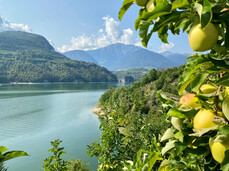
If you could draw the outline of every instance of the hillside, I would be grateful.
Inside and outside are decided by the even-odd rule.
[[[100,164],[106,163],[111,166],[115,166],[117,170],[122,170],[123,166],[122,160],[123,161],[133,160],[133,156],[141,149],[145,151],[151,151],[154,147],[154,143],[155,137],[157,137],[165,131],[170,125],[166,120],[166,116],[162,114],[163,109],[158,98],[157,91],[162,91],[169,95],[172,93],[177,94],[177,84],[184,67],[183,67],[160,70],[153,69],[143,76],[142,80],[134,83],[129,87],[123,87],[116,89],[112,88],[101,96],[98,107],[103,112],[96,114],[102,116],[102,123],[100,127],[101,131],[100,142],[95,142],[89,146],[89,153],[91,156],[95,156],[99,159],[105,156],[105,159]],[[173,98],[179,99],[179,97],[173,96]]]
[[[79,50],[75,50],[68,52],[64,53],[64,56],[65,55],[71,59],[81,60],[86,62],[90,61],[91,62],[96,61],[98,65],[106,67],[108,70],[113,71],[122,69],[135,68],[146,68],[150,69],[154,68],[159,69],[168,68],[183,65],[186,58],[186,57],[181,54],[173,54],[165,55],[157,53],[147,50],[147,49],[132,45],[128,45],[117,43],[105,47],[93,50],[83,51]]]
[[[118,80],[120,81],[122,79],[126,77],[130,77],[134,78],[134,81],[139,81],[143,78],[141,77],[150,71],[148,69],[140,68],[129,68],[131,69],[126,69],[114,71],[111,72],[116,75]]]
[[[73,82],[77,81],[84,82],[116,82],[117,80],[116,76],[114,75],[106,69],[95,64],[72,60],[59,53],[55,52],[54,49],[45,38],[39,35],[28,33],[16,31],[10,31],[6,32],[0,32],[0,83],[15,82]]]

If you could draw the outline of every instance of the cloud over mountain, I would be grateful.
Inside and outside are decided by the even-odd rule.
[[[165,43],[160,46],[159,49],[158,53],[162,53],[168,51],[174,47],[175,46],[173,42],[169,42],[168,44]]]
[[[32,31],[29,27],[28,25],[17,23],[13,23],[8,21],[4,18],[1,16],[0,17],[0,32],[5,31],[19,31],[32,32]]]
[[[135,42],[133,34],[133,30],[129,28],[123,30],[120,26],[120,22],[117,21],[113,18],[109,16],[106,16],[102,18],[105,22],[104,26],[106,27],[100,29],[97,34],[85,35],[80,35],[71,39],[71,45],[64,45],[61,47],[56,49],[61,52],[64,52],[72,50],[90,50],[99,48],[107,46],[111,44],[117,43],[130,44],[134,44],[138,42]]]

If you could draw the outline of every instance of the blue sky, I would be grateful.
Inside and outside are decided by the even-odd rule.
[[[70,50],[79,49],[85,50],[98,48],[106,46],[110,44],[120,42],[120,43],[140,45],[140,40],[137,33],[134,29],[134,22],[137,17],[139,8],[135,3],[126,14],[120,23],[117,16],[123,0],[45,0],[0,0],[0,31],[11,30],[19,30],[26,31],[42,35],[48,39],[57,50],[62,52]],[[155,33],[151,39],[148,46],[148,49],[156,52],[162,52],[168,50],[173,52],[186,53],[194,53],[189,46],[187,33],[179,36],[174,36],[170,34],[168,39],[170,43],[169,45],[162,44]]]

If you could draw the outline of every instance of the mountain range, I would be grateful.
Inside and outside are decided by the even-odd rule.
[[[111,71],[123,69],[134,68],[154,68],[159,69],[175,67],[185,64],[188,54],[171,53],[171,52],[158,53],[151,51],[147,50],[147,49],[132,45],[128,45],[117,43],[105,47],[94,50],[83,51],[81,50],[75,50],[62,53],[66,56],[72,59],[81,61],[92,62],[104,67]]]
[[[61,54],[55,51],[54,49],[44,37],[39,35],[25,32],[15,31],[9,31],[5,32],[0,32],[0,83],[17,82],[117,82],[117,77],[105,68],[97,65],[93,63],[88,63],[80,61],[72,60]]]

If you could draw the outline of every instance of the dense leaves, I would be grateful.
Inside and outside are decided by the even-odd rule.
[[[44,160],[44,163],[42,169],[45,171],[89,171],[89,169],[87,169],[87,165],[84,164],[81,160],[77,159],[75,161],[73,160],[66,160],[62,159],[62,156],[67,153],[64,151],[64,147],[59,147],[59,146],[62,141],[58,139],[53,140],[55,141],[51,141],[52,148],[48,151],[52,153],[52,155]]]
[[[213,47],[207,48],[205,50],[212,49],[208,54],[195,54],[191,56],[186,64],[178,85],[176,84],[171,85],[170,81],[165,82],[164,79],[169,79],[172,77],[158,77],[157,72],[153,70],[139,83],[133,85],[135,91],[129,92],[130,96],[124,94],[129,88],[116,90],[112,89],[101,97],[100,103],[105,105],[105,114],[101,128],[102,129],[101,142],[90,146],[90,154],[98,156],[102,169],[109,170],[114,170],[124,165],[126,170],[196,170],[200,171],[207,170],[220,170],[227,171],[229,167],[228,161],[229,137],[228,121],[229,101],[229,86],[228,82],[229,62],[229,2],[226,0],[200,0],[196,1],[168,0],[154,0],[152,10],[147,11],[147,5],[139,10],[139,16],[136,20],[134,29],[138,30],[143,46],[147,46],[152,34],[156,32],[163,43],[168,43],[167,39],[169,31],[174,34],[179,34],[181,30],[188,33],[195,25],[200,24],[203,30],[209,23],[213,23],[219,33],[216,36],[218,40]],[[163,112],[172,125],[164,132],[162,137],[157,134],[161,132],[155,129],[156,125],[161,127],[162,122],[156,123],[153,119],[154,126],[144,121],[148,116],[155,116],[159,110]],[[155,92],[145,92],[147,85],[153,85],[158,94],[158,98],[162,103],[163,108],[158,106],[156,111],[151,115],[150,112],[154,105],[147,109],[144,105],[153,94]],[[134,4],[133,1],[129,1],[125,0],[119,14],[120,21],[124,14],[130,6]],[[178,88],[178,92],[166,93],[162,88],[168,84],[172,92],[174,87]],[[202,46],[207,42],[199,42],[198,35],[194,40]],[[160,143],[155,148],[155,140],[159,136]],[[130,124],[134,129],[126,131]],[[120,126],[119,119],[126,121]],[[123,139],[128,141],[123,148],[124,143]],[[129,149],[133,153],[127,153]],[[98,153],[98,151],[104,151],[104,153]],[[133,154],[134,158],[130,159]],[[176,96],[178,94],[183,97]],[[130,107],[132,113],[129,112]],[[137,137],[130,135],[137,135]],[[125,104],[124,108],[121,107]]]

